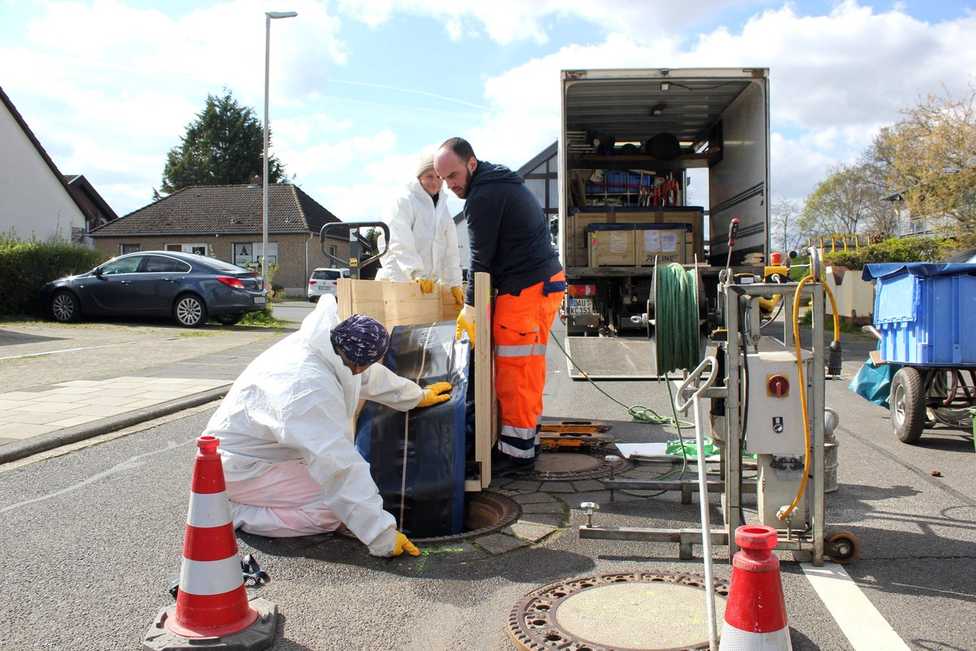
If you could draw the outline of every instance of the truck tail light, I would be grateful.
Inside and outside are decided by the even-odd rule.
[[[595,296],[597,292],[597,288],[595,284],[572,284],[568,286],[568,294],[572,297],[582,297]]]
[[[217,280],[222,284],[229,287],[237,289],[244,289],[244,285],[242,280],[238,278],[230,276],[217,276]]]

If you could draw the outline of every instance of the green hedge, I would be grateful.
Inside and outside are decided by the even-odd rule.
[[[907,238],[893,238],[855,250],[851,247],[846,251],[825,254],[827,264],[847,267],[851,269],[863,269],[864,264],[892,262],[936,262],[944,260],[950,255],[955,247],[951,240],[935,238],[911,237]]]
[[[105,255],[92,249],[78,245],[58,242],[21,242],[0,238],[0,314],[30,314],[43,315],[46,311],[40,300],[40,289],[46,283],[64,276],[88,271],[105,260]]]

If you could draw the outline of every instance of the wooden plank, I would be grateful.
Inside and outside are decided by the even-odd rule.
[[[365,314],[376,319],[389,329],[399,325],[415,325],[455,319],[459,310],[448,288],[428,294],[423,294],[417,283],[406,283],[349,279],[339,279],[337,289],[337,300],[339,307],[339,316],[344,319],[353,314]]]
[[[496,401],[493,383],[494,375],[491,330],[491,281],[489,273],[477,272],[475,276],[475,317],[476,321],[475,344],[475,460],[480,466],[482,487],[487,488],[491,482],[491,451],[497,435]]]

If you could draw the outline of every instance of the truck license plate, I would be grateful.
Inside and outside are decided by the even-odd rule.
[[[592,298],[576,298],[570,297],[569,300],[567,313],[571,315],[590,314],[594,312]]]
[[[266,304],[266,297],[260,296],[256,296],[258,297],[254,297],[254,304],[258,305],[262,305]]]

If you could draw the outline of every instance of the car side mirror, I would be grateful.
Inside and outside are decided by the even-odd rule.
[[[96,267],[93,272],[96,277],[100,278],[103,276],[103,272],[101,267]]]

